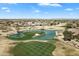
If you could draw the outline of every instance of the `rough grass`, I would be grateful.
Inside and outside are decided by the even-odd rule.
[[[15,56],[51,56],[52,55],[52,51],[54,51],[55,47],[56,46],[50,43],[45,42],[41,42],[31,41],[33,42],[21,43],[18,44],[10,50],[10,53],[14,55]]]

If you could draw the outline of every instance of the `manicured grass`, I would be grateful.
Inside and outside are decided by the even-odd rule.
[[[41,42],[31,41],[33,42],[22,43],[22,42],[17,44],[16,46],[11,49],[10,53],[16,56],[51,56],[53,51],[54,51],[55,47],[56,46],[50,43],[45,42]]]
[[[31,31],[29,32],[23,32],[15,34],[8,36],[9,39],[16,40],[27,40],[32,39],[33,36],[37,33],[41,35],[45,33],[43,32],[35,31],[37,32],[33,31],[35,32]]]

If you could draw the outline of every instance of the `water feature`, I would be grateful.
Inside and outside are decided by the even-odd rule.
[[[13,40],[30,40],[28,39],[32,40],[30,39],[35,40],[33,39],[37,40],[36,39],[40,40],[44,40],[53,39],[56,35],[55,30],[30,30],[27,32],[28,31],[19,33],[19,35],[17,34],[9,35],[11,36],[7,37]],[[40,34],[40,36],[32,37],[36,34]],[[42,34],[41,35],[41,33],[42,33]]]
[[[54,29],[53,31],[51,30],[40,30],[43,31],[45,34],[44,35],[35,37],[32,39],[37,39],[44,40],[53,39],[56,35]]]

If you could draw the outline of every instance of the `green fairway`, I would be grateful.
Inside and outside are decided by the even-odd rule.
[[[50,43],[45,42],[41,42],[31,41],[33,42],[22,43],[22,42],[17,44],[17,45],[10,50],[10,53],[16,56],[51,56],[53,51],[54,51],[55,47],[56,46]]]

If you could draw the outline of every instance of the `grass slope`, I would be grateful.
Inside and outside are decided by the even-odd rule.
[[[56,46],[50,43],[45,42],[41,42],[31,41],[33,42],[21,43],[17,44],[16,46],[11,49],[10,53],[16,56],[51,56],[52,55],[52,51],[54,51],[55,47]]]

